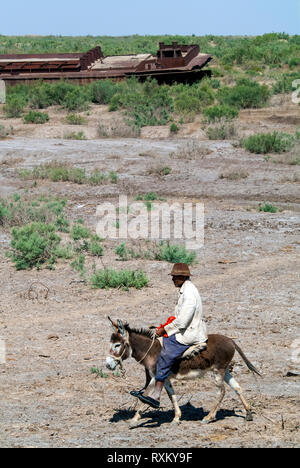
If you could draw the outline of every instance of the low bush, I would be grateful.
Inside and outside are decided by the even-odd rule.
[[[61,163],[58,161],[53,161],[39,166],[38,166],[31,170],[18,170],[18,176],[26,180],[31,180],[48,179],[54,182],[70,182],[80,184],[100,185],[106,182],[117,183],[118,179],[118,175],[112,170],[109,174],[105,174],[97,170],[93,171],[88,177],[84,168],[73,167],[67,163]]]
[[[206,133],[210,141],[211,140],[223,140],[230,139],[234,138],[236,134],[236,130],[234,125],[235,124],[231,123],[224,122],[217,125],[211,126],[207,128]]]
[[[72,114],[68,114],[66,118],[68,124],[75,125],[83,125],[87,123],[87,120],[81,116],[77,114],[71,113]]]
[[[11,243],[12,251],[7,254],[15,264],[16,270],[22,270],[35,267],[40,268],[42,264],[47,262],[50,267],[55,263],[57,257],[55,251],[61,241],[60,237],[56,234],[56,229],[53,224],[37,223],[32,223],[21,227],[12,229],[12,239]]]
[[[12,198],[2,199],[0,201],[0,225],[4,226],[5,228],[15,226],[20,226],[34,222],[49,223],[56,224],[59,217],[62,224],[62,219],[64,216],[64,209],[66,205],[66,200],[52,197],[39,197],[34,200],[25,200],[16,194]]]
[[[133,271],[129,270],[124,270],[118,271],[111,269],[105,269],[103,270],[99,270],[94,273],[91,278],[91,284],[93,288],[107,289],[116,288],[121,288],[125,290],[132,288],[140,289],[148,286],[148,279],[144,272],[140,270]]]
[[[246,179],[249,175],[249,173],[242,169],[231,169],[229,168],[221,173],[219,177],[221,179],[226,179],[232,181],[240,180],[242,179]]]
[[[174,97],[174,103],[175,111],[179,114],[186,114],[190,113],[194,114],[199,112],[206,107],[213,104],[215,99],[215,94],[211,86],[210,82],[206,80],[202,80],[201,82],[191,86],[181,84],[177,85],[172,88],[172,94]]]
[[[281,153],[289,151],[293,147],[295,143],[295,139],[292,135],[284,133],[272,132],[274,133],[261,134],[253,135],[241,141],[244,148],[252,153],[260,154],[275,153]]]
[[[171,134],[177,134],[179,130],[179,128],[177,124],[173,122],[170,126],[170,130]]]
[[[80,110],[87,110],[88,108],[88,104],[90,101],[90,97],[86,87],[82,86],[77,86],[71,90],[67,92],[62,103],[63,107],[69,111]]]
[[[265,107],[267,104],[271,94],[269,88],[265,85],[261,85],[255,82],[248,79],[240,79],[235,86],[231,87],[223,87],[218,90],[217,97],[221,104],[237,108],[237,109],[254,108],[258,108]]]
[[[31,111],[24,115],[23,120],[24,123],[27,124],[31,123],[36,124],[43,124],[49,121],[49,115],[46,113],[39,112],[33,111]]]
[[[258,210],[261,212],[277,213],[278,212],[278,208],[273,205],[268,203],[264,203],[264,204],[259,206]]]
[[[66,133],[64,136],[65,139],[74,140],[85,140],[87,139],[83,131],[79,131],[81,132],[74,132]]]
[[[4,112],[7,118],[16,118],[21,117],[24,111],[24,109],[27,103],[23,96],[16,95],[12,94],[7,96],[7,102],[5,106],[4,107]]]
[[[109,79],[104,79],[106,80],[101,80],[94,82],[90,85],[90,93],[92,102],[96,103],[97,104],[110,104],[114,95],[115,95],[118,90],[118,86],[113,82]]]
[[[273,93],[276,94],[284,94],[291,93],[296,88],[293,88],[293,82],[300,79],[300,73],[294,73],[286,73],[280,74],[272,88]]]
[[[204,117],[204,121],[210,123],[224,119],[227,120],[231,120],[239,117],[239,111],[234,107],[226,105],[217,105],[215,106],[206,108],[203,112]]]
[[[165,261],[171,263],[185,263],[190,265],[194,263],[196,258],[196,252],[188,252],[184,246],[172,245],[165,243],[161,242],[159,246],[159,250],[156,254],[155,258],[156,260]]]

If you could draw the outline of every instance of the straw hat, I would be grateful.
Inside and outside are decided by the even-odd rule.
[[[181,276],[190,277],[191,275],[190,270],[187,264],[183,263],[175,263],[170,274],[172,276]]]

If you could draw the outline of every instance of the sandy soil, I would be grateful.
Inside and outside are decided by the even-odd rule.
[[[299,322],[299,167],[265,161],[264,156],[250,155],[232,142],[206,141],[200,123],[187,124],[178,137],[170,138],[165,127],[159,135],[155,129],[145,129],[141,139],[96,139],[96,127],[101,113],[108,118],[107,110],[96,108],[99,114],[90,116],[88,127],[76,127],[76,131],[83,130],[90,139],[86,141],[64,140],[63,116],[57,109],[57,123],[40,126],[27,126],[17,122],[0,121],[14,126],[14,136],[0,142],[0,196],[6,196],[18,191],[31,197],[46,192],[68,198],[67,212],[70,219],[83,218],[89,226],[95,227],[96,205],[105,199],[116,202],[119,193],[127,193],[132,200],[139,193],[154,191],[169,201],[202,201],[205,205],[205,245],[197,254],[198,262],[192,269],[194,281],[203,299],[204,314],[210,333],[220,333],[234,337],[254,365],[262,371],[263,379],[255,379],[238,356],[235,356],[234,374],[243,387],[255,413],[253,423],[245,421],[240,403],[232,392],[228,389],[216,422],[204,427],[199,422],[208,412],[216,397],[213,379],[175,383],[183,414],[181,426],[172,426],[173,412],[166,394],[162,398],[162,410],[145,412],[141,427],[129,431],[128,423],[133,414],[134,400],[128,392],[141,386],[144,380],[144,370],[133,360],[126,361],[126,377],[97,377],[89,371],[94,366],[104,370],[111,330],[106,315],[126,320],[134,326],[158,324],[170,315],[176,302],[176,292],[168,276],[171,265],[163,262],[136,260],[120,264],[114,253],[115,241],[105,241],[105,254],[95,267],[142,268],[150,279],[150,286],[143,290],[117,291],[94,290],[84,284],[67,263],[60,263],[54,271],[16,271],[3,252],[9,245],[9,232],[0,230],[0,335],[7,345],[7,363],[0,365],[1,396],[0,403],[0,447],[299,447]],[[97,167],[103,171],[116,170],[120,182],[99,187],[61,183],[21,181],[14,169],[34,166],[50,160],[69,161],[89,171]],[[291,104],[274,102],[274,107],[260,111],[243,112],[239,120],[239,129],[246,134],[264,129],[295,131],[299,116],[298,109]],[[233,181],[219,176],[225,171],[244,171],[248,177]],[[258,212],[258,204],[267,201],[281,209],[275,214]],[[163,177],[156,175],[155,167],[169,166],[173,172]],[[188,158],[184,152],[188,144],[197,149]],[[298,376],[287,377],[291,371]]]

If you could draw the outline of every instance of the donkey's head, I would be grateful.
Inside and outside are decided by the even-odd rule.
[[[111,323],[114,332],[111,336],[110,343],[110,348],[109,355],[106,359],[106,367],[111,370],[114,371],[119,364],[122,368],[122,361],[126,360],[130,355],[129,334],[121,320],[113,321],[108,316],[108,318]]]

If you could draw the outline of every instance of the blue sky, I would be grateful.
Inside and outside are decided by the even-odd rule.
[[[148,0],[53,0],[49,1],[35,0],[3,0],[0,10],[0,34],[11,35],[37,34],[42,35],[104,35],[115,36],[136,34],[145,35],[173,34],[184,35],[192,34],[199,35],[213,34],[218,35],[255,35],[270,32],[286,32],[292,34],[300,34],[300,0]]]

